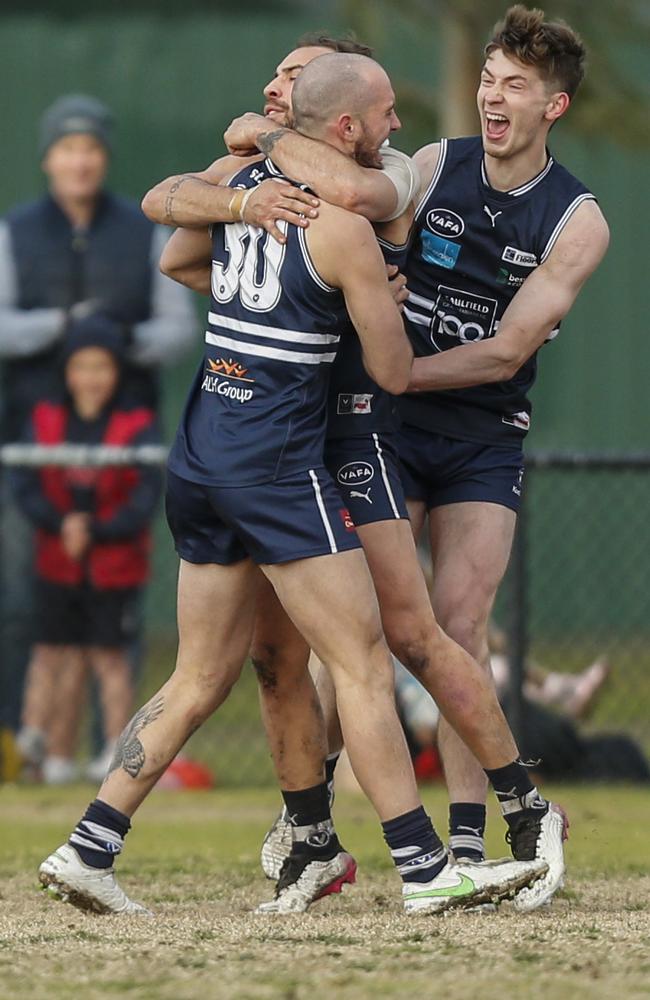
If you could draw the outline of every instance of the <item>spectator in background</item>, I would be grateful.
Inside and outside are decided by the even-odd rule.
[[[148,577],[149,525],[161,489],[161,473],[156,467],[71,468],[49,467],[19,471],[11,476],[19,505],[36,529],[36,607],[33,648],[25,694],[23,724],[16,741],[25,761],[42,771],[45,782],[57,785],[76,778],[74,758],[79,717],[82,706],[87,666],[91,667],[99,683],[106,744],[104,753],[88,768],[91,779],[100,781],[108,768],[117,739],[132,714],[133,692],[127,646],[133,640],[138,593]],[[24,438],[38,444],[130,445],[155,443],[158,439],[153,408],[128,402],[120,392],[124,347],[121,329],[111,320],[97,314],[71,324],[64,346],[64,394],[57,399],[44,398],[34,405]]]
[[[159,273],[158,262],[168,231],[147,220],[136,203],[117,196],[104,188],[112,142],[113,118],[108,108],[90,96],[70,95],[59,98],[45,113],[41,121],[39,151],[49,191],[39,199],[11,210],[0,223],[0,337],[1,387],[0,443],[17,441],[33,405],[50,391],[70,315],[108,314],[121,324],[124,338],[124,384],[134,400],[156,411],[159,403],[158,376],[160,365],[174,363],[192,344],[196,324],[190,292]],[[31,538],[4,486],[2,500],[2,665],[0,669],[0,722],[13,728],[17,726],[23,675],[28,653],[31,589],[29,574]]]

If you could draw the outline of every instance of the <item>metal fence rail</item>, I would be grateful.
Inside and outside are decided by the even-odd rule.
[[[497,605],[497,622],[508,633],[511,667],[510,718],[519,735],[525,723],[522,694],[524,673],[531,659],[549,669],[573,673],[603,654],[611,661],[611,675],[586,729],[629,732],[650,751],[650,527],[650,454],[533,453],[528,456],[525,500],[519,521],[510,568]],[[259,716],[255,678],[249,665],[225,705],[192,739],[186,752],[213,767],[220,784],[257,786],[273,782],[272,770]],[[177,561],[163,517],[157,519],[154,533],[153,574],[146,601],[146,662],[139,698],[149,697],[173,668],[176,647],[175,606]],[[13,446],[0,448],[0,466],[162,464],[166,456],[166,448],[116,448]]]

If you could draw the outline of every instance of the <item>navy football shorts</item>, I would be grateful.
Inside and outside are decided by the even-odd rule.
[[[339,491],[355,525],[360,526],[385,520],[408,519],[408,515],[401,480],[395,439],[396,435],[371,433],[366,435],[326,441],[324,458],[326,466]]]
[[[454,439],[410,425],[403,424],[398,434],[398,447],[404,493],[409,500],[424,501],[428,509],[449,504],[469,501],[496,503],[518,512],[520,506],[524,466],[523,450],[516,445],[490,445]]]
[[[227,565],[250,558],[257,564],[275,564],[358,548],[360,544],[352,521],[327,471],[322,467],[262,484],[236,487],[204,486],[184,479],[167,470],[166,514],[177,552],[182,559],[192,563],[212,563]]]

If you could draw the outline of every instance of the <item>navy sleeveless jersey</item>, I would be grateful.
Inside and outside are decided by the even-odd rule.
[[[442,140],[439,162],[426,194],[417,208],[413,239],[407,263],[408,286],[411,293],[405,311],[407,330],[416,356],[426,356],[494,336],[508,304],[533,270],[545,261],[566,223],[582,202],[595,197],[581,183],[550,157],[543,171],[520,188],[504,193],[490,187],[485,171],[481,137]],[[529,428],[531,408],[527,395],[536,377],[536,355],[532,356],[509,381],[460,389],[402,396],[398,408],[403,422],[454,438],[485,443],[519,442]],[[550,334],[549,341],[557,334],[559,327]]]
[[[261,229],[241,223],[214,225],[210,307],[204,358],[192,384],[169,459],[169,468],[178,476],[203,485],[235,486],[259,484],[322,465],[329,375],[342,332],[349,322],[342,292],[323,283],[310,258],[304,230],[279,222],[288,239],[282,246]],[[269,178],[283,177],[268,159],[246,167],[230,180],[231,187],[250,188]]]
[[[376,433],[390,433],[396,429],[396,397],[382,390],[366,371],[363,363],[361,343],[353,326],[350,322],[342,337],[336,360],[332,368],[328,401],[327,439],[337,439]],[[408,243],[400,247],[378,237],[378,242],[386,263],[396,265],[402,272],[405,268],[408,249]]]

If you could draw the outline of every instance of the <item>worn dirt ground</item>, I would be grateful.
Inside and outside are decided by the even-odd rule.
[[[356,797],[339,797],[335,810],[342,839],[360,862],[359,884],[342,897],[317,904],[307,916],[260,918],[250,911],[273,887],[259,875],[257,847],[276,802],[273,792],[156,793],[143,808],[119,864],[123,886],[155,910],[155,919],[96,918],[48,900],[36,887],[35,869],[42,857],[62,841],[89,797],[89,789],[61,791],[0,788],[0,997],[45,1000],[126,997],[135,1000],[306,1000],[321,997],[355,1000],[416,995],[457,1000],[500,997],[607,1000],[650,996],[650,802],[647,791],[603,788],[562,790],[561,798],[573,817],[567,888],[551,907],[522,918],[503,905],[498,913],[406,918],[400,908],[398,883],[391,869],[370,809]],[[425,800],[440,828],[444,829],[445,805],[443,791],[426,792]],[[503,854],[501,820],[493,813],[489,843],[492,856]]]

